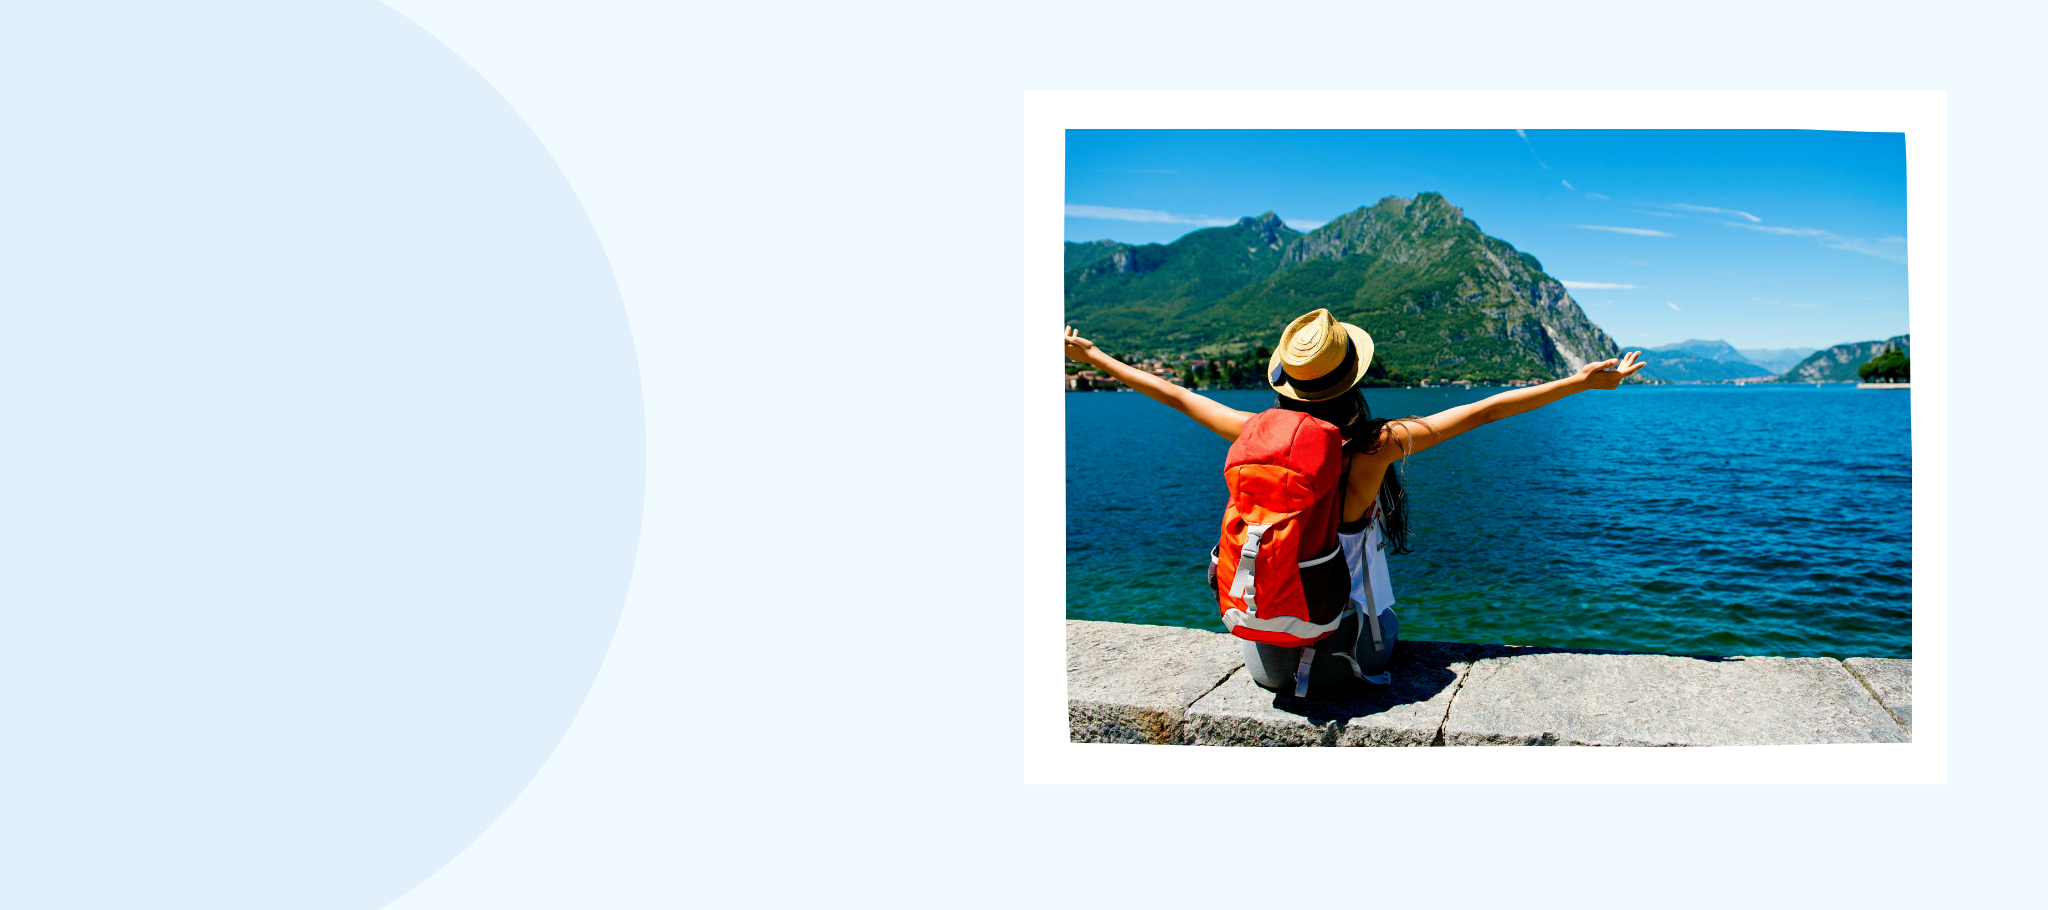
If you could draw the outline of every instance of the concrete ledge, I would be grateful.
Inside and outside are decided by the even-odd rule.
[[[1871,658],[1850,658],[1843,663],[1889,712],[1910,736],[1912,726],[1911,671],[1911,660]]]
[[[1237,638],[1195,629],[1100,622],[1068,621],[1067,669],[1071,739],[1078,742],[1168,743],[1181,742],[1181,724],[1187,708],[1244,665]]]
[[[1391,668],[1395,684],[1313,692],[1308,700],[1260,688],[1243,669],[1240,642],[1226,634],[1172,627],[1068,621],[1069,734],[1072,741],[1235,746],[1599,745],[1606,746],[1678,746],[1904,742],[1910,739],[1910,660],[1743,657],[1700,657],[1432,642],[1401,642]]]
[[[1696,657],[1622,653],[1558,653],[1525,654],[1481,661],[1472,668],[1447,717],[1444,730],[1446,745],[1711,746],[1907,741],[1907,734],[1838,661],[1824,658]]]

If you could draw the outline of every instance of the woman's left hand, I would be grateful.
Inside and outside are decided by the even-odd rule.
[[[1077,330],[1070,326],[1066,326],[1064,336],[1064,348],[1067,359],[1080,363],[1095,364],[1094,358],[1098,349],[1093,342],[1078,335]]]
[[[1587,364],[1579,370],[1578,376],[1592,388],[1604,390],[1615,390],[1623,380],[1639,371],[1648,364],[1638,359],[1641,353],[1631,351],[1618,360],[1611,359]]]

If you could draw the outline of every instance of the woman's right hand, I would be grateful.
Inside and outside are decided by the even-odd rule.
[[[1094,358],[1098,351],[1096,345],[1091,341],[1078,335],[1078,331],[1071,326],[1066,326],[1064,334],[1064,348],[1067,359],[1077,362],[1093,365],[1097,363]]]

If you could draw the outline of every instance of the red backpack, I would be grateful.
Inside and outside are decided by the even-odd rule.
[[[1234,635],[1247,640],[1284,647],[1308,647],[1336,631],[1349,603],[1349,570],[1338,540],[1344,460],[1340,431],[1331,424],[1298,411],[1274,409],[1253,416],[1243,426],[1226,459],[1225,478],[1230,495],[1221,527],[1221,541],[1211,555],[1211,585],[1216,591],[1224,624]]]

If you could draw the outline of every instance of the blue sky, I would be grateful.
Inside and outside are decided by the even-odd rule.
[[[1303,231],[1390,195],[1438,191],[1489,234],[1541,259],[1546,271],[1566,284],[1587,315],[1625,347],[1645,347],[1692,338],[1725,340],[1739,348],[1823,347],[1908,332],[1905,144],[1902,134],[1811,131],[1503,130],[1458,131],[1247,131],[1069,130],[1066,153],[1066,239],[1166,243],[1194,229],[1272,210]]]

